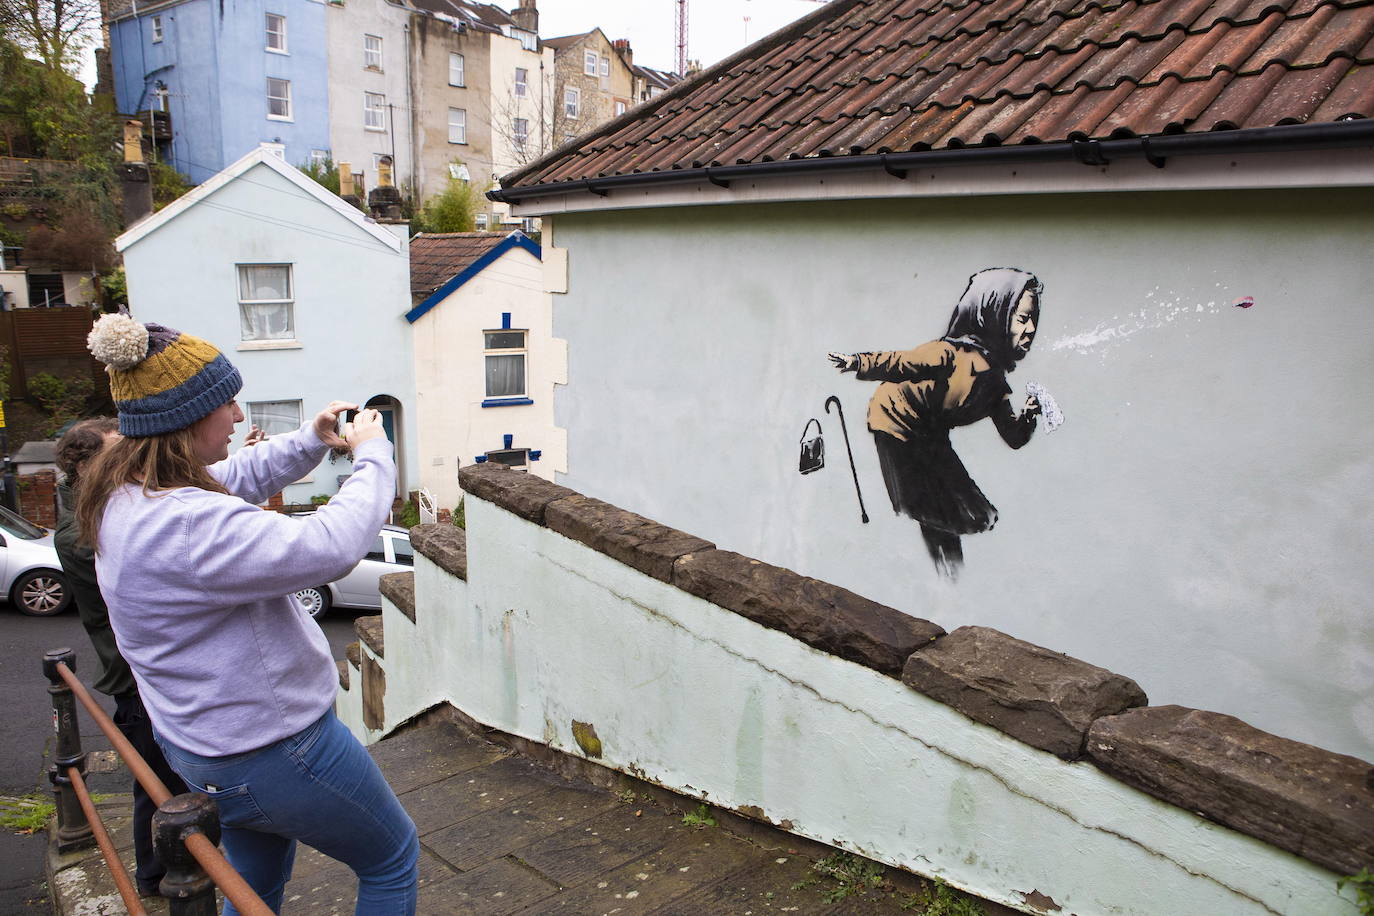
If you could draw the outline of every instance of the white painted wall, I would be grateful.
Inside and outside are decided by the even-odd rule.
[[[415,173],[410,126],[412,103],[408,75],[408,8],[381,0],[350,0],[342,4],[325,5],[328,47],[330,140],[334,162],[348,162],[355,172],[364,171],[367,190],[377,186],[376,155],[394,155],[396,184],[410,184]],[[364,92],[382,93],[393,107],[388,113],[385,132],[364,128]],[[364,69],[364,37],[367,33],[382,38],[382,70]]]
[[[1176,703],[1229,713],[1277,734],[1374,760],[1374,567],[1367,561],[1374,538],[1374,313],[1366,306],[1374,283],[1374,191],[1338,190],[1037,196],[749,205],[555,216],[552,243],[569,252],[568,290],[555,309],[555,333],[569,342],[569,384],[559,392],[556,419],[569,433],[568,486],[766,561],[841,585],[947,627],[984,624],[1136,678],[1156,704]],[[964,538],[967,566],[956,585],[937,577],[914,521],[893,515],[864,418],[875,385],[835,373],[825,353],[908,348],[939,337],[970,273],[991,266],[1021,266],[1045,283],[1039,337],[1011,381],[1018,396],[1032,379],[1049,387],[1068,417],[1063,427],[1012,452],[985,421],[954,432],[955,449],[1002,516],[994,531]],[[798,442],[811,416],[824,424],[828,467],[811,476],[797,474]],[[861,524],[839,422],[822,407],[831,393],[841,398],[871,524]],[[1231,303],[1253,295],[1249,310]]]
[[[27,271],[22,270],[0,270],[0,289],[10,294],[8,304],[9,308],[29,308],[29,301]]]
[[[493,171],[499,176],[515,170],[525,162],[532,161],[539,148],[541,117],[546,132],[551,136],[555,101],[552,95],[552,81],[554,70],[554,49],[546,48],[536,52],[525,50],[518,40],[501,36],[492,36],[490,43],[491,93],[488,116],[492,121],[492,149]],[[521,156],[513,150],[513,120],[516,116],[529,121],[529,155]],[[529,71],[527,95],[523,98],[515,97],[515,68],[523,68]],[[499,204],[501,209],[508,212],[508,207]]]
[[[301,400],[305,420],[336,398],[364,403],[376,395],[390,395],[402,403],[397,459],[403,488],[416,485],[415,387],[410,330],[403,316],[409,305],[409,268],[404,226],[394,227],[403,244],[394,250],[265,164],[260,162],[123,249],[131,310],[139,320],[163,323],[210,340],[240,369],[246,385],[237,398],[246,412],[251,401]],[[258,350],[261,344],[241,341],[236,265],[240,263],[292,263],[295,288],[296,346]],[[349,463],[324,461],[307,479],[284,490],[287,502],[307,502],[312,495],[337,492],[337,476],[351,472]],[[235,437],[236,444],[247,430],[246,422]]]
[[[505,254],[420,317],[413,325],[419,428],[419,468],[421,484],[434,493],[439,507],[455,508],[460,496],[457,477],[459,467],[474,463],[477,455],[503,447],[504,435],[513,435],[512,447],[541,450],[541,459],[528,465],[531,472],[549,479],[566,468],[566,432],[554,426],[554,386],[566,383],[567,355],[565,343],[552,337],[552,296],[545,291],[543,264],[530,253],[516,247]],[[534,404],[483,408],[485,397],[484,330],[502,328],[502,313],[511,313],[511,328],[528,329],[527,390]]]
[[[1028,912],[1022,894],[1048,894],[1066,913],[1173,916],[1180,914],[1355,914],[1353,903],[1336,895],[1336,876],[1303,860],[1137,792],[1083,762],[1070,764],[1008,738],[863,666],[843,661],[644,575],[604,555],[468,495],[467,583],[416,557],[417,624],[386,604],[386,722],[376,733],[362,729],[359,672],[338,702],[341,717],[365,740],[373,740],[429,707],[446,700],[486,725],[579,755],[571,722],[592,723],[603,746],[602,764],[731,808],[754,806],[796,832],[923,874]]]

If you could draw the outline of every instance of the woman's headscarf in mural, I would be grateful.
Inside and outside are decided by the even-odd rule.
[[[1013,371],[1016,363],[1010,330],[1011,316],[1023,292],[1030,288],[1038,298],[1043,286],[1033,274],[1011,268],[992,268],[977,272],[970,277],[969,283],[951,317],[948,329],[943,339],[951,343],[967,345],[979,350],[993,366],[1005,372]]]

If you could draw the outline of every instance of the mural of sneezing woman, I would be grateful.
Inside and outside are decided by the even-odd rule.
[[[961,536],[991,530],[997,519],[997,510],[970,476],[950,442],[950,429],[990,418],[1004,441],[1015,450],[1031,439],[1042,405],[1030,396],[1019,414],[1013,409],[1007,376],[1029,352],[1038,324],[1042,286],[1034,275],[1014,268],[991,268],[974,273],[952,314],[945,336],[910,350],[847,354],[829,353],[830,360],[842,372],[853,372],[859,380],[880,382],[869,403],[868,426],[873,435],[886,487],[895,512],[918,520],[928,551],[939,573],[954,579],[963,563]]]

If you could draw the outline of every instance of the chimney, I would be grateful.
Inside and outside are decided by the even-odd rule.
[[[614,49],[619,53],[627,68],[633,69],[633,53],[629,39],[618,39],[613,42]]]
[[[511,19],[517,27],[538,34],[539,13],[536,5],[536,0],[520,0],[518,8],[510,12]]]
[[[395,220],[401,218],[402,197],[400,192],[393,184],[392,161],[390,156],[382,156],[378,165],[378,185],[368,194],[368,206],[373,218],[379,220]]]
[[[341,161],[338,165],[340,184],[340,189],[339,193],[342,199],[358,209],[362,209],[362,202],[361,195],[355,187],[354,177],[349,163]]]
[[[142,143],[142,123],[137,120],[125,120],[123,127],[123,160],[118,169],[122,186],[122,207],[123,225],[127,228],[153,211],[152,188],[148,166],[143,160]]]

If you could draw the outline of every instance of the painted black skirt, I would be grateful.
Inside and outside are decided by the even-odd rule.
[[[885,484],[895,513],[913,518],[925,526],[956,535],[972,534],[990,530],[997,521],[997,511],[970,476],[952,446],[947,430],[914,435],[911,441],[903,441],[884,432],[872,431]]]

